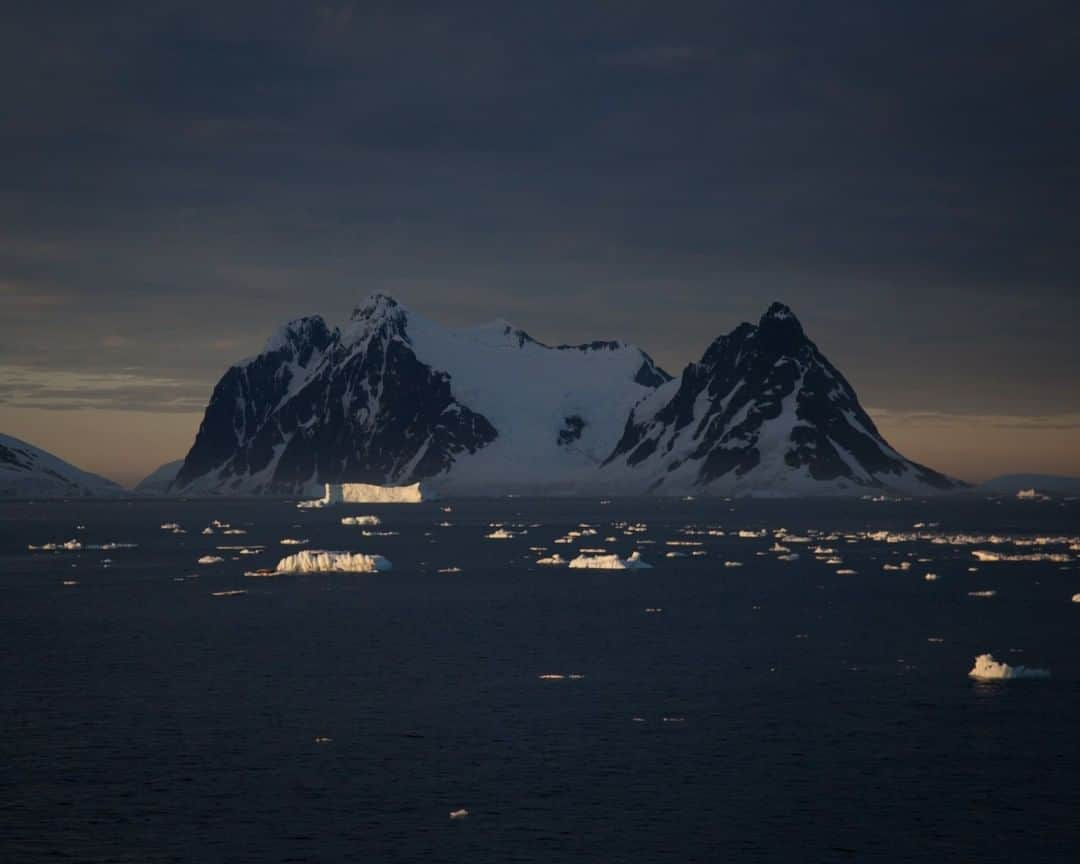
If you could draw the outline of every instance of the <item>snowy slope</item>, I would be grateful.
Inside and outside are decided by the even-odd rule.
[[[757,325],[743,324],[711,345],[700,362],[689,365],[680,378],[666,384],[633,410],[617,447],[605,465],[600,488],[628,492],[778,495],[861,494],[881,490],[913,495],[948,490],[960,484],[904,458],[888,445],[860,405],[849,383],[806,336],[790,308],[774,303]]]
[[[36,498],[55,497],[113,496],[128,494],[122,487],[100,476],[84,471],[49,453],[14,437],[0,434],[0,497]]]
[[[163,495],[167,493],[172,483],[183,464],[184,460],[180,459],[163,464],[141,480],[134,488],[135,493],[150,495]]]
[[[390,297],[376,294],[356,309],[344,328],[330,330],[321,318],[298,319],[275,332],[260,355],[231,368],[217,385],[196,440],[172,487],[175,493],[311,493],[324,482],[408,483],[427,478],[438,493],[490,494],[518,491],[572,492],[613,449],[632,405],[668,378],[641,350],[615,342],[549,348],[502,321],[474,328],[446,329],[410,312]]]

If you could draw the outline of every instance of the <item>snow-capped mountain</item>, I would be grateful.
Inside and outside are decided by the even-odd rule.
[[[952,489],[961,484],[901,456],[883,439],[843,375],[823,356],[789,308],[775,302],[756,326],[746,323],[714,341],[701,359],[634,407],[621,439],[605,464],[604,477],[612,486],[663,493],[701,489],[713,494],[853,494],[880,489],[917,494]]]
[[[319,483],[342,481],[401,484],[429,478],[436,490],[484,495],[497,491],[573,492],[610,454],[635,403],[669,378],[642,350],[614,341],[551,348],[501,320],[475,328],[447,329],[417,316],[389,297],[376,294],[355,310],[345,327],[330,329],[319,316],[292,321],[272,335],[261,355],[232,367],[216,386],[194,444],[172,486],[173,493],[308,493]]]
[[[125,495],[126,491],[119,485],[100,476],[84,471],[54,455],[14,437],[0,434],[0,498],[35,498],[58,497],[111,496]]]
[[[143,495],[166,495],[176,476],[185,461],[181,459],[168,462],[161,465],[136,484],[133,491]]]
[[[775,303],[756,326],[745,324],[718,340],[677,379],[672,379],[640,349],[615,341],[552,348],[503,321],[472,328],[447,329],[417,316],[386,295],[374,295],[356,309],[345,327],[332,329],[318,316],[295,320],[276,331],[259,355],[230,368],[215,388],[194,444],[170,489],[175,494],[309,494],[322,482],[410,483],[423,479],[440,494],[700,493],[705,494],[857,494],[885,490],[919,494],[953,488],[956,482],[903,458],[884,441],[843,376],[822,356],[788,308]]]

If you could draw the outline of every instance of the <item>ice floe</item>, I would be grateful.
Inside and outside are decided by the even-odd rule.
[[[1029,678],[1044,679],[1050,677],[1050,671],[1046,669],[1034,668],[1021,665],[1014,667],[996,660],[991,654],[987,653],[976,657],[972,668],[969,673],[969,677],[979,680],[995,680]]]
[[[382,556],[345,551],[311,550],[305,550],[280,559],[275,570],[280,573],[352,572],[373,572],[386,571],[392,568],[391,562]]]
[[[653,567],[642,559],[639,552],[635,551],[628,558],[624,559],[615,554],[605,555],[580,555],[569,562],[569,567],[576,569],[598,569],[615,570],[638,569],[648,569]]]
[[[359,515],[357,516],[350,516],[342,517],[340,521],[342,525],[355,526],[378,526],[383,522],[377,515]]]
[[[535,562],[540,565],[555,566],[565,565],[569,562],[557,553],[550,556],[541,558]]]
[[[198,559],[197,563],[201,565],[213,565],[223,563],[224,559],[222,557],[213,555],[204,555]]]

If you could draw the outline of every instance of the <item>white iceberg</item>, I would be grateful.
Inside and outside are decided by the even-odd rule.
[[[326,483],[323,498],[299,502],[296,506],[302,509],[319,509],[330,506],[348,503],[419,503],[423,501],[432,500],[433,496],[428,489],[420,482],[405,486],[381,486],[373,484],[353,483]]]
[[[1080,593],[1079,593],[1072,595],[1072,602],[1080,604]]]
[[[364,573],[386,571],[392,568],[391,562],[380,555],[371,555],[346,551],[305,550],[281,559],[276,566],[276,571],[280,573],[352,572]]]
[[[536,562],[538,565],[557,566],[565,565],[569,562],[557,553],[551,556],[539,558]]]
[[[372,515],[362,515],[358,516],[350,516],[342,517],[341,522],[342,525],[360,526],[360,525],[377,526],[381,524],[381,520],[378,516]]]
[[[624,559],[615,554],[603,555],[580,555],[570,561],[569,567],[576,569],[600,569],[615,570],[638,569],[649,569],[653,567],[642,559],[639,552],[635,551],[628,558]]]
[[[208,555],[204,555],[198,559],[197,563],[201,565],[212,565],[222,563],[224,559],[220,556]]]
[[[1029,678],[1044,679],[1050,677],[1050,670],[1021,666],[1012,667],[1005,663],[997,661],[991,654],[987,653],[976,657],[972,668],[969,673],[969,677],[978,680],[995,680]]]

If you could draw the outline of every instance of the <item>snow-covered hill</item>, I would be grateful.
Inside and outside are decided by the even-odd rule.
[[[635,407],[620,440],[602,472],[606,486],[627,491],[673,493],[697,490],[726,495],[861,494],[879,489],[915,494],[947,490],[960,485],[942,475],[906,459],[889,446],[860,405],[849,383],[807,337],[790,308],[776,302],[763,316],[757,326],[745,323],[713,342],[702,358]]]
[[[504,321],[463,329],[447,329],[417,316],[389,297],[377,293],[355,310],[345,328],[331,330],[319,316],[291,321],[272,336],[261,355],[230,368],[216,387],[194,444],[172,487],[175,493],[311,493],[322,482],[410,483],[429,477],[436,492],[485,495],[519,490],[553,494],[577,492],[612,450],[635,403],[669,378],[642,350],[615,341],[556,347],[543,345]]]
[[[417,316],[386,295],[374,295],[356,309],[345,327],[332,329],[318,316],[291,321],[272,336],[261,354],[230,368],[215,389],[194,444],[170,489],[175,494],[313,494],[322,482],[406,484],[424,479],[435,492],[446,495],[641,493],[682,494],[863,494],[880,490],[920,494],[954,488],[954,481],[903,458],[883,440],[842,375],[821,355],[788,308],[775,303],[756,326],[744,324],[711,345],[702,359],[673,381],[640,349],[615,341],[551,348],[502,320],[473,328],[447,329]]]
[[[185,460],[181,459],[163,464],[141,480],[134,488],[134,492],[145,495],[166,495],[172,483],[183,464]]]
[[[82,470],[48,452],[13,437],[0,434],[0,498],[34,498],[57,497],[114,496],[128,494],[121,486],[97,475]]]

